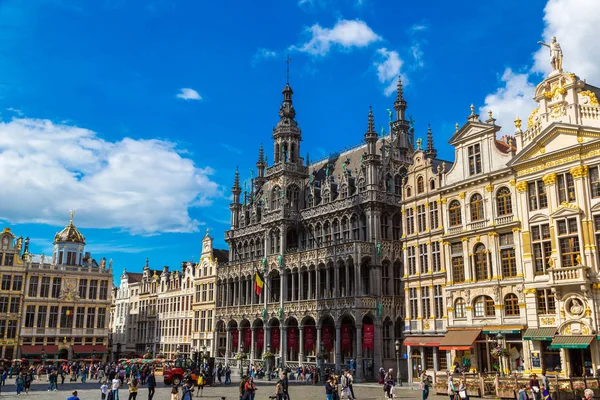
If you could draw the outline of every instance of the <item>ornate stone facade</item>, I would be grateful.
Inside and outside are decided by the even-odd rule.
[[[401,186],[414,152],[413,132],[405,116],[406,105],[400,81],[394,111],[388,109],[390,134],[380,138],[376,132],[372,112],[369,113],[365,144],[313,163],[300,157],[301,132],[296,122],[289,83],[283,90],[284,100],[280,110],[280,120],[273,132],[274,163],[269,167],[261,147],[257,164],[258,172],[242,195],[237,172],[232,192],[231,228],[224,236],[230,247],[229,263],[218,267],[215,350],[219,362],[232,364],[234,358],[250,358],[239,363],[261,362],[265,350],[275,354],[276,360],[289,366],[321,363],[338,368],[354,362],[357,379],[372,378],[380,366],[395,367],[394,341],[401,339],[404,313],[402,279],[401,222]],[[263,276],[265,286],[259,296],[255,291],[257,272]]]

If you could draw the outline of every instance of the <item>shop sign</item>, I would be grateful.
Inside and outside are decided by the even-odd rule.
[[[540,352],[536,351],[533,351],[531,354],[532,368],[541,368],[541,365]]]

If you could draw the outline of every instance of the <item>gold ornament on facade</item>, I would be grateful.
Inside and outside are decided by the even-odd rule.
[[[589,104],[593,106],[599,106],[599,104],[595,93],[590,91],[591,90],[586,90],[588,91],[583,91],[578,94],[582,95],[584,97],[588,98]]]
[[[574,179],[586,177],[588,174],[588,166],[577,166],[570,169],[571,176],[572,175]]]
[[[528,122],[527,125],[529,129],[534,123],[534,119],[536,115],[537,115],[539,111],[539,107],[535,109],[531,112],[531,113],[528,118]]]
[[[459,198],[462,199],[464,199],[466,196],[466,192],[460,192],[459,194]]]
[[[518,233],[521,229],[517,227],[516,227],[512,229],[513,234],[514,233]]]
[[[539,151],[541,155],[545,154],[546,150],[544,146],[541,146],[539,149]]]
[[[566,89],[565,89],[560,85],[560,81],[552,85],[551,91],[545,92],[544,93],[544,97],[548,98],[546,99],[551,99],[555,97],[555,96],[558,97],[557,94],[563,95],[566,93]]]
[[[440,199],[441,204],[444,205],[447,203],[447,199],[445,198],[441,198],[443,199]]]
[[[519,192],[525,192],[527,189],[527,182],[525,181],[521,181],[516,184],[516,187]]]
[[[543,175],[542,179],[544,183],[546,186],[555,184],[556,180],[556,173],[550,173]]]
[[[516,184],[516,179],[512,178],[514,179],[510,179],[509,181],[509,185],[514,187]]]
[[[424,322],[423,326],[425,330],[429,330],[430,328],[430,324],[427,320],[426,322]]]
[[[550,108],[550,117],[554,119],[558,119],[565,115],[566,115],[566,108],[564,104],[556,104]]]
[[[520,118],[519,119],[518,115],[514,121],[515,127],[516,127],[518,131],[519,130],[521,129],[521,122],[522,122]]]
[[[494,188],[494,185],[493,184],[489,184],[485,186],[486,191],[489,192],[493,192]]]
[[[541,323],[545,325],[551,325],[555,324],[555,318],[553,317],[545,317],[541,318]]]

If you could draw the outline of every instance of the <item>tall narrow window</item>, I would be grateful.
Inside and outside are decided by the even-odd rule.
[[[418,316],[418,303],[417,292],[417,288],[409,288],[409,313],[410,319],[416,319]]]
[[[421,232],[425,232],[427,228],[426,223],[426,213],[425,206],[426,205],[422,204],[417,206],[417,219],[418,231]]]
[[[433,230],[437,229],[439,226],[439,220],[438,205],[436,201],[434,201],[429,203],[429,209],[430,229]]]
[[[461,319],[466,318],[465,307],[465,301],[463,298],[459,298],[455,301],[454,308],[454,317],[458,319]]]
[[[498,216],[504,216],[513,214],[512,208],[511,195],[510,189],[506,187],[501,187],[497,192],[496,196],[497,210]]]
[[[431,316],[431,307],[430,298],[429,287],[427,286],[422,286],[421,288],[421,292],[422,314],[422,318],[425,319],[429,319]]]
[[[460,202],[458,200],[454,200],[452,201],[451,201],[448,208],[449,216],[449,223],[452,227],[461,225],[462,223],[461,208]]]
[[[37,318],[37,322],[36,326],[40,328],[42,328],[46,327],[46,322],[47,312],[48,306],[39,306],[38,309]]]
[[[96,309],[91,307],[87,310],[86,328],[94,328],[95,320],[95,315]]]
[[[556,310],[555,297],[551,290],[552,289],[537,289],[537,308],[538,314],[548,314],[552,315],[556,314]]]
[[[384,240],[389,238],[389,218],[387,214],[383,214],[381,218],[381,236]]]
[[[412,208],[407,208],[405,212],[406,216],[407,230],[407,234],[411,234],[415,233],[414,228],[414,212]]]
[[[500,251],[502,272],[504,278],[516,277],[517,273],[516,258],[515,253],[514,240],[513,233],[499,234]]]
[[[58,319],[58,306],[52,306],[51,305],[49,314],[48,327],[51,328],[55,328],[57,327]]]
[[[50,288],[50,277],[42,277],[40,292],[40,297],[44,298],[48,297]]]
[[[465,281],[464,259],[462,243],[458,242],[459,243],[451,243],[451,255],[452,273],[453,283],[461,283]]]
[[[30,328],[34,327],[35,317],[35,306],[31,305],[27,306],[25,320],[25,327]]]
[[[443,318],[444,314],[443,305],[443,295],[442,286],[440,285],[434,285],[433,289],[434,293],[434,314],[435,318]]]
[[[537,181],[529,183],[528,184],[529,208],[531,212],[540,209],[544,209],[548,207],[547,197],[546,190],[543,180],[537,180]]]
[[[512,293],[509,294],[504,297],[504,305],[505,315],[508,316],[518,316],[520,312],[518,304],[518,299],[516,295]]]
[[[33,298],[37,296],[38,288],[39,277],[37,276],[31,276],[29,281],[29,285],[28,296]]]
[[[480,144],[475,144],[468,147],[469,174],[472,175],[478,174],[482,172],[481,157]]]
[[[557,222],[559,241],[561,260],[562,267],[572,267],[578,265],[581,261],[580,248],[578,234],[578,223],[577,218],[573,217],[568,219],[558,220]]]
[[[599,170],[600,166],[589,167],[590,179],[590,183],[591,195],[593,198],[600,197],[600,172]]]
[[[408,265],[409,275],[413,276],[416,275],[416,249],[414,246],[410,246],[408,247],[407,248],[407,255]]]
[[[470,209],[471,221],[478,221],[483,219],[484,217],[483,206],[483,199],[481,195],[480,194],[476,194],[471,197],[470,205]]]
[[[575,202],[575,193],[574,180],[572,175],[568,172],[557,175],[557,183],[559,199],[559,202]]]
[[[421,272],[423,274],[425,274],[429,272],[428,252],[428,248],[427,244],[420,244],[419,247],[419,257]]]
[[[399,213],[395,213],[392,219],[392,239],[395,240],[400,240],[401,238],[401,216]]]
[[[51,297],[55,298],[59,298],[62,282],[62,278],[56,277],[53,278],[52,287],[52,293]]]
[[[476,245],[474,253],[475,269],[475,278],[477,281],[481,281],[485,280],[489,278],[488,270],[487,257],[487,253],[486,249],[484,245],[480,243],[480,244]]]
[[[440,272],[441,270],[441,260],[440,247],[440,243],[437,241],[433,241],[431,244],[432,262],[432,266],[433,272]]]
[[[417,194],[420,194],[424,192],[424,178],[421,176],[420,175],[417,179]]]
[[[549,224],[531,225],[531,237],[534,262],[535,275],[543,275],[547,273],[548,263],[552,250]]]

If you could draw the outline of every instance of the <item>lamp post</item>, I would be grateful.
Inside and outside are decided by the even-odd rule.
[[[270,357],[265,360],[267,365],[267,377],[268,381],[271,381],[270,362]],[[269,355],[270,353],[271,347],[269,342],[268,344],[267,342],[266,351]]]
[[[43,363],[46,357],[45,349],[43,346],[41,349],[41,357]]]
[[[92,360],[95,360],[96,356],[96,351],[93,347],[92,352]]]
[[[318,365],[317,365],[320,376],[321,381],[325,380],[324,379],[325,373],[323,366],[323,359],[318,357],[317,361]],[[320,344],[320,354],[321,358],[323,356],[325,351],[324,344],[322,341]]]
[[[496,340],[498,348],[499,347],[504,348],[503,343],[504,336],[500,332],[496,335]],[[504,376],[503,357],[501,354],[498,358],[499,360],[500,376]]]
[[[400,357],[402,346],[400,340],[396,340],[395,342],[396,356],[396,363],[397,371],[396,380],[399,386],[402,386],[401,376],[400,369]]]

